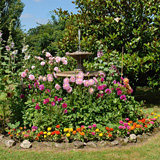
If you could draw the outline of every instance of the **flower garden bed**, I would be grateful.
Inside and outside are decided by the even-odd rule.
[[[5,142],[9,145],[13,145],[17,142],[36,142],[54,142],[54,144],[60,144],[64,143],[68,145],[73,142],[74,146],[80,144],[84,147],[89,145],[93,146],[104,145],[114,146],[124,142],[124,143],[135,142],[139,139],[143,139],[142,135],[152,133],[159,125],[159,119],[160,115],[153,113],[149,115],[145,115],[140,108],[143,104],[136,101],[132,95],[131,95],[133,91],[129,83],[129,79],[127,78],[120,77],[119,69],[115,66],[113,62],[106,63],[102,52],[98,52],[98,54],[93,65],[97,67],[102,68],[105,73],[101,73],[92,78],[88,75],[87,79],[84,78],[84,73],[81,71],[75,76],[63,78],[58,78],[55,74],[63,71],[70,70],[74,61],[65,57],[53,56],[48,52],[42,51],[41,56],[35,56],[29,55],[28,45],[23,47],[22,52],[24,55],[24,59],[21,63],[22,68],[18,69],[15,67],[16,54],[12,45],[5,46],[6,50],[6,56],[3,57],[9,60],[10,64],[8,70],[4,67],[8,67],[4,62],[3,71],[4,75],[1,79],[2,88],[4,91],[0,94],[3,116],[1,116],[1,127],[3,133],[7,132],[9,137],[13,139],[14,141]],[[6,122],[6,110],[8,106],[10,114],[8,118],[9,123]],[[122,139],[117,142],[117,138]],[[17,73],[14,69],[18,70]]]

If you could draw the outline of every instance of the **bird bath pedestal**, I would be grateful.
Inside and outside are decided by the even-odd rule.
[[[84,77],[94,77],[94,76],[99,74],[103,72],[101,71],[85,71],[84,67],[83,66],[83,60],[87,58],[89,58],[87,57],[93,54],[93,53],[86,52],[76,51],[78,52],[68,53],[65,55],[70,56],[77,60],[77,69],[76,69],[73,71],[68,71],[56,73],[56,76],[59,77],[70,77],[75,76],[80,72],[78,71],[82,71],[84,73]]]

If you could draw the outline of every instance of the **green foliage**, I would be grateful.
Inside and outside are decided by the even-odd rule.
[[[7,41],[9,37],[9,27],[11,22],[12,22],[11,35],[12,33],[13,41],[15,42],[17,49],[20,49],[21,45],[21,42],[23,38],[23,34],[21,29],[20,28],[20,17],[23,11],[24,5],[21,1],[22,0],[11,0],[7,1],[5,0],[1,0],[0,3],[0,23],[1,21],[0,29],[2,30],[3,34],[2,38],[7,42]]]
[[[45,25],[41,25],[35,28],[30,29],[27,34],[26,40],[28,45],[32,48],[32,50],[36,51],[37,53],[43,51],[41,50],[46,50],[50,52],[53,56],[54,55],[57,53],[57,41],[58,41],[63,37],[64,33],[65,24],[65,20],[56,20],[54,16],[52,14],[52,20],[51,20]]]

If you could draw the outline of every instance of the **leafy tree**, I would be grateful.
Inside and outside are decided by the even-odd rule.
[[[82,50],[92,52],[96,54],[98,50],[103,49],[106,51],[106,54],[116,49],[121,57],[122,47],[124,47],[124,76],[130,77],[133,86],[142,85],[158,86],[160,78],[159,74],[160,70],[159,68],[160,54],[160,29],[160,11],[159,0],[103,0],[77,0],[73,1],[79,10],[78,14],[69,14],[68,12],[60,10],[55,12],[60,16],[61,14],[63,18],[67,18],[66,32],[64,38],[60,41],[58,46],[60,51],[64,52],[72,52],[77,50],[78,40],[78,28],[80,28],[82,36],[81,45]]]
[[[48,51],[54,55],[56,54],[57,48],[57,42],[63,37],[63,33],[65,26],[65,20],[56,20],[55,16],[53,15],[51,15],[51,19],[52,18],[47,24],[41,25],[37,27],[30,29],[27,34],[27,42],[30,47],[32,47],[32,49],[37,51],[38,52],[39,52],[45,49],[47,51]]]
[[[20,28],[20,17],[23,11],[24,5],[21,1],[22,0],[1,0],[0,3],[0,20],[1,24],[0,29],[2,30],[3,34],[3,40],[7,41],[9,37],[9,27],[11,22],[12,24],[12,28],[11,32],[12,34],[13,40],[18,48],[21,46],[20,40],[21,42],[23,33],[22,30]]]

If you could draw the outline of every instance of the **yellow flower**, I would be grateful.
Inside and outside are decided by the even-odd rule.
[[[45,135],[48,133],[45,131],[44,134]]]
[[[18,134],[17,132],[16,136],[20,135]]]
[[[22,128],[24,127],[19,127],[20,130],[24,129]]]
[[[47,135],[50,136],[51,134],[51,132],[48,132]]]
[[[22,134],[25,134],[25,132],[22,132]]]
[[[99,129],[98,128],[94,131],[99,132]]]
[[[70,137],[70,133],[67,133],[66,136],[69,137]]]
[[[48,136],[44,135],[44,139],[45,138]]]
[[[160,117],[160,115],[157,116]]]
[[[153,117],[157,119],[159,117]]]
[[[53,128],[49,127],[47,129],[48,131],[52,131],[50,130]]]
[[[158,115],[156,113],[153,115]]]
[[[99,136],[102,137],[103,135],[103,133],[100,133]]]
[[[73,128],[69,128],[69,132],[73,132]]]
[[[64,132],[68,132],[69,130],[69,128],[64,128]]]

